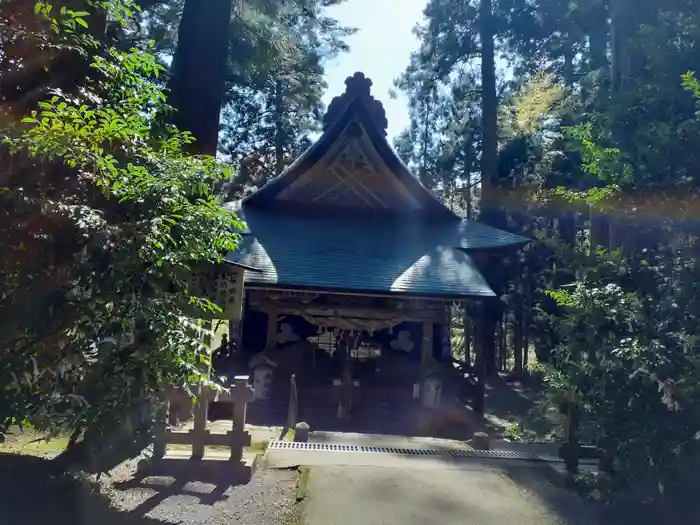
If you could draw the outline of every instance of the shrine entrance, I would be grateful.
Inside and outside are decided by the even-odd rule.
[[[451,303],[437,300],[423,301],[294,292],[275,292],[252,289],[246,292],[246,309],[240,334],[231,337],[239,342],[237,349],[223,367],[215,369],[218,375],[251,373],[255,396],[249,407],[248,419],[251,424],[265,426],[284,426],[289,412],[290,382],[294,378],[299,420],[309,423],[314,430],[342,430],[359,432],[416,434],[425,411],[434,411],[445,388],[443,373],[451,364],[449,321]],[[254,336],[266,333],[264,342]]]

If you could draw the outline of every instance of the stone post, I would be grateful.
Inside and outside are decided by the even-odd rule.
[[[242,460],[243,454],[243,449],[251,444],[251,438],[249,434],[245,429],[246,413],[247,403],[253,399],[253,388],[248,384],[249,376],[235,376],[227,400],[233,402],[233,423],[231,432],[229,434],[231,439],[230,444],[231,449],[230,462],[238,462]]]
[[[424,380],[421,392],[421,401],[423,406],[429,408],[436,408],[440,406],[440,403],[442,391],[442,380],[438,373],[429,373]]]

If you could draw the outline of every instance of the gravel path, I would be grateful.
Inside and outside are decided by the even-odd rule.
[[[298,475],[297,470],[277,470],[258,468],[252,480],[248,484],[227,488],[218,495],[213,486],[201,483],[189,483],[173,490],[173,479],[149,477],[137,486],[130,486],[128,481],[133,473],[134,465],[127,463],[114,470],[108,478],[103,477],[99,484],[86,480],[81,482],[70,476],[57,475],[48,460],[33,457],[0,454],[0,525],[161,525],[170,524],[193,525],[296,525],[296,486]]]
[[[123,512],[156,520],[160,523],[170,523],[182,525],[226,525],[234,523],[244,525],[285,525],[293,522],[296,510],[296,486],[298,475],[297,470],[272,470],[258,467],[250,483],[229,487],[217,487],[208,483],[194,482],[180,483],[172,478],[162,477],[148,477],[136,484],[129,481],[124,482],[114,479],[106,491],[113,506]]]

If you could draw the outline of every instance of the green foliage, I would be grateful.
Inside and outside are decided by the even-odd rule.
[[[190,387],[205,379],[202,367],[210,362],[210,351],[201,343],[200,328],[187,317],[193,306],[204,311],[221,311],[206,298],[190,296],[187,283],[192,266],[203,262],[220,263],[227,252],[236,248],[241,222],[221,205],[211,190],[219,180],[231,177],[230,170],[210,158],[185,156],[182,149],[192,136],[172,128],[155,132],[153,117],[164,108],[164,95],[157,79],[163,68],[148,49],[134,48],[124,52],[92,40],[90,44],[101,51],[92,58],[93,75],[72,94],[57,92],[18,124],[8,128],[5,141],[12,155],[11,163],[3,165],[5,191],[0,194],[0,234],[6,242],[0,273],[3,293],[0,302],[3,320],[0,372],[0,434],[13,424],[30,423],[41,431],[85,433],[85,438],[96,443],[122,422],[136,405],[165,388],[176,386]],[[114,1],[105,3],[128,17],[128,12],[118,10],[131,2]],[[69,45],[85,51],[86,41],[75,37]],[[82,13],[64,13],[74,21],[84,18]],[[49,14],[45,3],[38,12]]]
[[[637,279],[653,278],[658,284],[654,294],[642,294],[627,282],[627,290],[612,280],[599,277],[581,280],[571,290],[550,292],[567,314],[557,320],[561,343],[554,351],[546,378],[550,397],[556,404],[573,403],[581,409],[583,439],[615,457],[619,476],[614,480],[618,488],[625,488],[635,500],[651,500],[670,492],[686,491],[694,481],[700,444],[695,437],[700,427],[700,415],[696,409],[700,400],[700,355],[698,351],[697,300],[674,284],[684,265],[695,265],[685,254],[644,266]],[[602,263],[607,256],[599,256]]]
[[[252,0],[241,4],[232,17],[230,77],[222,119],[222,137],[220,149],[231,161],[240,166],[238,185],[260,185],[273,177],[310,145],[312,135],[320,130],[320,123],[324,108],[322,101],[326,87],[324,77],[324,63],[349,49],[343,39],[354,33],[354,29],[342,26],[325,12],[328,8],[342,3],[345,0]]]
[[[696,77],[694,72],[688,72],[682,75],[683,83],[682,83],[684,88],[689,91],[692,92],[695,98],[700,98],[700,81]]]
[[[698,465],[698,307],[696,285],[699,280],[698,179],[700,123],[698,69],[700,17],[695,3],[660,0],[643,2],[495,0],[491,2],[497,52],[508,61],[508,70],[499,72],[499,135],[498,198],[504,202],[503,225],[533,238],[531,245],[504,261],[496,284],[506,305],[506,326],[513,326],[513,342],[525,332],[546,371],[546,389],[555,404],[575,401],[583,411],[582,438],[616,457],[616,471],[602,488],[641,500],[663,496],[671,501],[698,488],[691,482]],[[479,171],[482,156],[480,52],[480,2],[430,0],[417,31],[421,44],[397,85],[409,96],[412,123],[397,143],[399,151],[429,185],[446,198]]]
[[[575,142],[574,147],[578,150],[581,156],[581,166],[583,171],[593,176],[597,180],[609,184],[624,184],[630,182],[630,166],[625,164],[622,151],[618,148],[601,146],[594,138],[591,124],[582,124],[578,126],[564,129]]]

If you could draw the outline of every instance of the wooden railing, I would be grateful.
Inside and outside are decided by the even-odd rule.
[[[182,430],[168,429],[165,424],[168,418],[163,418],[156,433],[156,439],[154,447],[154,459],[163,458],[166,454],[167,444],[192,445],[191,460],[201,460],[205,456],[205,446],[227,446],[230,450],[230,460],[234,462],[241,461],[244,447],[250,446],[250,435],[245,431],[246,405],[251,400],[253,392],[248,382],[248,376],[236,376],[229,392],[213,392],[209,387],[201,385],[194,411],[194,424],[191,430]],[[225,433],[212,433],[207,428],[207,413],[209,402],[214,400],[224,403],[229,403],[233,405],[233,416],[232,429]]]

